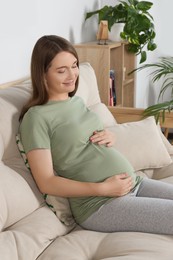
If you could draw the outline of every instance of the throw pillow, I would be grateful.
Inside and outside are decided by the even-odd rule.
[[[91,111],[97,114],[100,119],[103,123],[105,128],[107,127],[114,126],[116,123],[116,121],[112,114],[109,110],[107,106],[103,103],[99,102],[101,103],[98,103],[88,107]]]
[[[173,155],[173,145],[171,145],[171,144],[168,140],[164,135],[161,130],[161,128],[159,124],[156,126],[158,126],[158,130],[162,139],[163,142],[167,150],[170,155]]]
[[[145,169],[149,169],[158,168],[168,165],[173,162],[163,142],[154,118],[155,117],[149,117],[145,119],[140,121],[120,124],[116,124],[115,126],[107,128],[114,133],[115,133],[116,139],[114,147],[122,153],[127,158],[134,168],[136,172],[137,171]]]
[[[68,199],[56,196],[45,194],[43,194],[45,201],[48,206],[56,215],[60,220],[61,222],[67,226],[69,226],[74,227],[76,224],[71,212],[70,206],[68,200]],[[27,168],[30,170],[30,169],[26,154],[25,153],[22,142],[21,141],[19,133],[17,136],[16,134],[16,142],[20,153],[22,157]]]

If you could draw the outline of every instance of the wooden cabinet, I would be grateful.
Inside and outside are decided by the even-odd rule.
[[[110,94],[110,70],[115,70],[115,77],[116,99],[116,105],[121,106],[132,107],[134,106],[135,88],[135,73],[128,75],[129,72],[133,70],[136,66],[136,59],[135,55],[127,51],[127,44],[120,42],[109,42],[109,40],[107,45],[98,45],[97,42],[93,42],[78,44],[74,45],[79,57],[79,62],[89,62],[95,71],[97,79],[100,95],[102,102],[109,106]]]

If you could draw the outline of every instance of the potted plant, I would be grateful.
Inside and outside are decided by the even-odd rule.
[[[146,47],[148,51],[154,51],[157,47],[155,43],[154,44],[155,32],[153,18],[148,11],[152,7],[153,3],[146,1],[131,0],[127,0],[127,2],[123,1],[119,1],[120,3],[114,6],[107,6],[107,5],[100,9],[92,12],[87,12],[86,15],[85,20],[90,18],[92,16],[98,14],[98,24],[102,20],[108,20],[108,28],[110,32],[112,26],[116,23],[124,23],[123,31],[120,34],[120,36],[123,40],[128,41],[128,51],[135,53],[136,55],[140,55],[140,63],[146,61],[147,57],[146,50],[145,52],[144,47]]]
[[[159,120],[160,115],[162,118],[162,122],[164,122],[165,116],[165,112],[171,112],[173,109],[173,57],[168,56],[170,57],[163,57],[159,58],[158,62],[143,65],[133,71],[139,71],[145,69],[151,68],[152,70],[149,75],[151,76],[151,78],[152,82],[156,82],[162,80],[162,82],[158,97],[158,103],[161,97],[162,98],[163,98],[165,93],[168,89],[171,89],[171,96],[170,100],[163,102],[150,106],[144,110],[144,116],[146,117],[154,115],[157,123]]]

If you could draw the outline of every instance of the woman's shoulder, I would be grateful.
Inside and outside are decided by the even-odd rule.
[[[29,109],[25,114],[22,120],[20,125],[21,129],[24,128],[24,129],[29,127],[30,129],[31,127],[31,126],[35,128],[39,128],[39,127],[43,128],[47,126],[47,122],[48,120],[44,112],[39,110],[37,106],[36,106],[29,108]]]
[[[41,110],[41,106],[33,106],[32,108],[31,106],[25,114],[25,116],[29,116],[33,117],[34,116],[38,116],[36,115],[40,113],[42,109]]]
[[[76,95],[71,98],[75,101],[77,101],[84,104],[84,101],[80,96],[76,96]]]
[[[43,106],[34,106],[30,108],[29,108],[27,112],[25,114],[22,121],[27,121],[31,123],[37,121],[43,120],[44,116],[45,118],[45,113],[43,112],[45,112],[43,108]]]

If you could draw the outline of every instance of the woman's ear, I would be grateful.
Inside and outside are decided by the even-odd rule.
[[[44,74],[44,78],[43,78],[45,86],[47,90],[49,89],[48,86],[46,75],[47,74]]]
[[[47,86],[47,82],[46,73],[44,73],[44,82]]]

